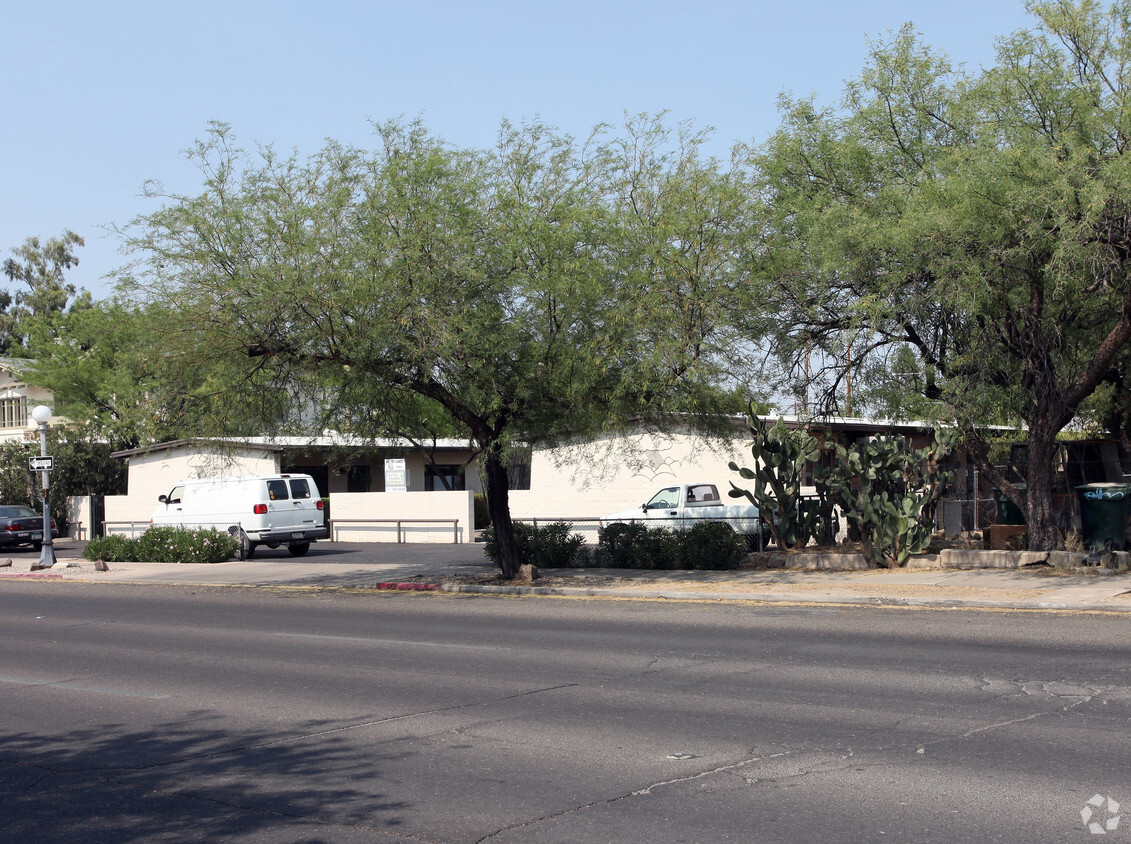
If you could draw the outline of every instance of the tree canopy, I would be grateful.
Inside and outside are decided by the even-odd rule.
[[[875,47],[863,75],[849,86],[841,109],[819,109],[812,100],[786,102],[783,126],[757,158],[770,217],[764,276],[788,307],[776,343],[780,358],[797,368],[804,349],[820,350],[835,386],[851,373],[871,374],[870,387],[917,385],[922,400],[913,406],[959,422],[976,454],[985,449],[979,426],[995,421],[1026,426],[1030,466],[1027,498],[986,463],[987,474],[1028,509],[1031,547],[1054,547],[1060,541],[1053,521],[1051,482],[1055,438],[1099,385],[1131,335],[1131,227],[1128,142],[1131,138],[1131,5],[1122,1],[1105,10],[1092,1],[1030,3],[1036,27],[999,40],[997,65],[978,74],[967,74],[921,44],[910,27]]]
[[[486,150],[452,148],[414,122],[376,125],[377,148],[372,152],[331,143],[315,155],[280,157],[268,146],[249,154],[236,146],[228,128],[219,124],[190,154],[205,176],[201,194],[160,196],[164,207],[134,222],[127,242],[137,256],[124,287],[147,302],[168,305],[167,352],[174,360],[208,360],[216,420],[225,426],[251,413],[275,430],[337,428],[368,436],[420,429],[419,419],[440,416],[478,447],[505,574],[515,574],[518,564],[510,526],[505,456],[510,445],[554,442],[600,430],[618,430],[671,412],[706,425],[717,421],[741,342],[731,316],[743,293],[743,270],[734,250],[751,229],[745,174],[700,153],[705,134],[655,118],[636,118],[618,135],[603,127],[582,142],[539,124],[502,126],[496,147]]]
[[[42,350],[49,384],[111,425],[222,434],[342,429],[359,436],[465,437],[478,449],[506,574],[517,565],[510,529],[506,473],[508,449],[627,429],[672,415],[707,428],[755,385],[796,393],[812,414],[860,411],[958,424],[986,474],[1027,511],[1033,548],[1058,544],[1050,491],[1056,436],[1084,412],[1110,426],[1131,428],[1126,386],[1131,334],[1131,164],[1131,0],[1029,2],[1033,27],[1001,38],[993,67],[969,72],[925,45],[910,26],[873,46],[866,66],[835,108],[783,97],[781,126],[765,145],[723,163],[702,152],[708,132],[643,116],[579,140],[537,123],[502,126],[494,148],[465,150],[445,143],[414,121],[375,125],[374,150],[329,143],[312,156],[240,149],[227,125],[217,124],[189,153],[203,177],[199,192],[171,195],[149,186],[160,207],[121,231],[134,260],[119,277],[126,300],[40,321],[37,331],[1,327],[12,345]],[[30,242],[4,272],[32,289],[3,304],[58,316],[71,294],[61,277],[80,242],[68,233],[61,242]],[[1024,429],[1029,451],[1028,491],[1015,487],[990,464],[982,427],[992,422]],[[757,383],[750,373],[764,353],[776,367]]]
[[[67,314],[90,307],[92,300],[90,293],[66,281],[65,273],[80,262],[74,250],[84,245],[83,238],[67,229],[59,238],[52,237],[41,243],[39,237],[28,237],[21,246],[11,250],[14,256],[3,261],[3,273],[15,290],[0,290],[0,355],[22,357],[31,354],[28,348],[54,333],[61,319]]]
[[[99,438],[117,449],[131,448],[140,444],[206,433],[211,429],[199,421],[215,410],[204,386],[210,382],[210,359],[206,354],[191,358],[170,354],[167,330],[168,310],[157,303],[145,307],[109,299],[60,317],[51,334],[31,346],[32,363],[27,375],[37,384],[53,391],[57,411],[83,428],[84,436]],[[249,425],[244,433],[254,432],[255,427]]]

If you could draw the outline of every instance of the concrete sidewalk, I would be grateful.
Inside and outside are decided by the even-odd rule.
[[[60,580],[111,583],[328,588],[371,588],[438,589],[451,592],[662,599],[941,607],[971,607],[1040,610],[1101,610],[1131,613],[1131,573],[1067,572],[1049,568],[956,570],[935,568],[894,570],[818,571],[778,569],[727,572],[572,569],[545,570],[534,586],[489,585],[473,582],[486,580],[496,571],[483,556],[481,545],[443,546],[391,546],[381,549],[377,563],[334,562],[334,557],[266,558],[207,565],[148,563],[111,563],[104,573],[79,555],[79,549],[61,543],[56,552],[59,561],[52,569],[30,572],[39,557],[31,552],[11,554],[12,566],[0,568],[0,580]]]

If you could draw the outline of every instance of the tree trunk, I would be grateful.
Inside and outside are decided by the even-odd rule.
[[[1057,449],[1056,438],[1057,430],[1047,417],[1038,419],[1030,430],[1028,439],[1027,484],[1026,494],[1015,501],[1026,515],[1029,550],[1044,551],[1056,550],[1063,547],[1063,540],[1057,525],[1053,501],[1054,457]]]
[[[519,568],[522,563],[514,537],[513,525],[509,509],[509,481],[507,469],[503,462],[497,445],[491,445],[484,451],[484,464],[488,510],[494,532],[503,576],[508,579],[515,579],[519,574]]]

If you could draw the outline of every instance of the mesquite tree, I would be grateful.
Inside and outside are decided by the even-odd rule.
[[[205,176],[199,195],[152,195],[164,204],[123,231],[136,260],[122,275],[124,292],[168,307],[164,354],[189,361],[208,360],[210,375],[196,390],[214,400],[216,428],[254,414],[267,430],[345,428],[358,437],[420,432],[441,415],[477,448],[503,574],[516,576],[519,564],[509,512],[507,462],[511,449],[628,427],[641,419],[676,411],[693,420],[710,420],[723,396],[718,372],[736,358],[723,314],[741,286],[733,250],[749,229],[743,175],[698,152],[705,136],[686,127],[671,129],[659,119],[636,119],[618,137],[603,129],[583,143],[540,125],[502,126],[497,146],[489,150],[453,149],[414,122],[377,125],[377,149],[369,151],[330,144],[313,157],[280,157],[267,147],[250,156],[235,147],[228,129],[220,125],[190,153]]]
[[[782,303],[776,351],[797,373],[810,359],[829,369],[837,397],[851,373],[858,403],[871,387],[921,394],[909,408],[958,425],[983,472],[1027,513],[1030,547],[1047,550],[1061,544],[1053,507],[1055,439],[1109,374],[1131,336],[1131,37],[1131,2],[1117,2],[1108,10],[1089,0],[1030,3],[1036,26],[1000,40],[996,65],[974,75],[952,67],[944,55],[924,48],[909,28],[875,49],[861,77],[848,86],[842,108],[818,108],[811,100],[787,103],[783,126],[756,158],[770,215],[762,275],[769,289],[763,294]],[[1006,423],[1024,431],[1028,446],[1027,492],[1018,489],[990,463],[979,426]]]

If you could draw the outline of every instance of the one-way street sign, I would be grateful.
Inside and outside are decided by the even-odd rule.
[[[30,471],[51,471],[54,467],[54,460],[53,456],[33,456],[29,458],[29,467]]]

